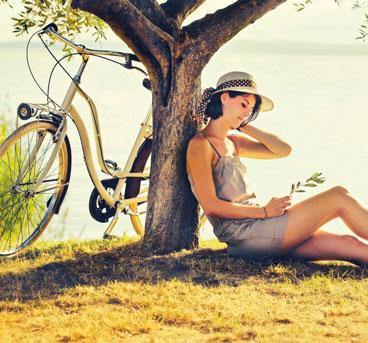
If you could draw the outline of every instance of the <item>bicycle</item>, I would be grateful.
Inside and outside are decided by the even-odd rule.
[[[152,113],[151,108],[147,113],[136,138],[124,167],[120,168],[116,162],[104,158],[104,154],[97,110],[93,101],[80,86],[82,76],[90,56],[123,58],[125,62],[119,64],[128,69],[135,69],[145,73],[142,69],[131,63],[140,61],[134,54],[105,50],[94,50],[73,42],[60,34],[56,25],[51,23],[36,33],[52,55],[42,38],[45,33],[76,51],[73,55],[80,55],[82,61],[76,74],[72,79],[60,107],[47,94],[47,104],[20,103],[17,111],[18,117],[23,120],[36,119],[15,130],[0,146],[0,203],[2,210],[0,217],[0,256],[13,256],[32,244],[43,233],[54,214],[58,214],[68,189],[71,170],[71,146],[67,135],[68,117],[72,120],[77,128],[88,173],[95,187],[90,196],[89,209],[93,218],[100,222],[107,222],[111,219],[103,237],[109,239],[121,213],[128,215],[137,234],[143,236],[149,184],[150,155],[152,148]],[[93,159],[88,132],[81,117],[72,103],[77,93],[88,103],[92,118],[98,163],[102,172],[110,176],[108,179],[100,180]],[[149,79],[145,78],[143,82],[144,87],[150,89]],[[206,219],[203,213],[199,221],[202,227]],[[53,56],[57,62],[53,69],[59,65],[66,71],[59,62],[63,59],[58,60]]]

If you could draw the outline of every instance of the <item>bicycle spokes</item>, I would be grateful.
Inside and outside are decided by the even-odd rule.
[[[66,174],[66,147],[61,148],[55,159],[51,159],[55,146],[53,139],[53,131],[57,129],[52,123],[35,122],[26,125],[18,130],[4,142],[0,150],[0,204],[1,208],[0,221],[0,254],[11,254],[29,244],[40,232],[46,225],[51,215],[58,196],[63,188],[67,185]],[[44,178],[40,178],[41,174],[46,174]]]

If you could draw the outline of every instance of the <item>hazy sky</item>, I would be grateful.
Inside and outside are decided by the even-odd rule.
[[[339,6],[335,4],[334,0],[316,0],[312,5],[308,6],[306,10],[299,12],[296,11],[293,5],[295,1],[289,1],[270,12],[240,33],[239,37],[252,40],[283,39],[322,42],[362,44],[354,39],[358,34],[358,29],[363,20],[363,11],[350,9],[351,1],[346,1],[343,5]],[[16,11],[12,10],[5,5],[0,5],[0,42],[10,41],[16,39],[12,33],[11,22],[10,17],[15,15]],[[206,13],[212,12],[226,5],[234,2],[234,0],[207,0],[195,13],[190,16],[189,20],[193,20],[201,17]],[[16,0],[10,0],[13,5],[17,6],[20,2]],[[112,33],[109,39],[115,40],[117,39]]]

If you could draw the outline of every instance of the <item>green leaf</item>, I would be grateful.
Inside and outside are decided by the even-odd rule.
[[[304,190],[297,190],[294,192],[307,192]]]
[[[316,187],[317,185],[318,184],[310,183],[306,183],[308,184],[304,184],[303,186],[308,187]]]

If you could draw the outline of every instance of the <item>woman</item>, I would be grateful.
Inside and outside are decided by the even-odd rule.
[[[280,158],[288,156],[292,148],[279,137],[248,124],[257,117],[258,112],[269,111],[274,107],[271,100],[257,92],[256,83],[250,74],[242,72],[231,72],[224,75],[218,80],[216,89],[208,88],[204,92],[197,110],[197,118],[211,119],[208,125],[190,140],[187,151],[187,171],[192,190],[214,228],[214,232],[219,240],[227,243],[229,255],[261,259],[269,257],[290,255],[312,260],[324,260],[329,259],[349,261],[359,265],[368,263],[368,245],[350,235],[338,235],[319,230],[324,224],[336,218],[340,217],[356,235],[368,240],[368,211],[364,208],[340,185],[291,206],[291,196],[273,197],[264,207],[251,201],[256,198],[246,174],[246,167],[240,162],[239,157],[244,157],[264,159]],[[238,129],[240,133],[229,133],[234,129]]]

